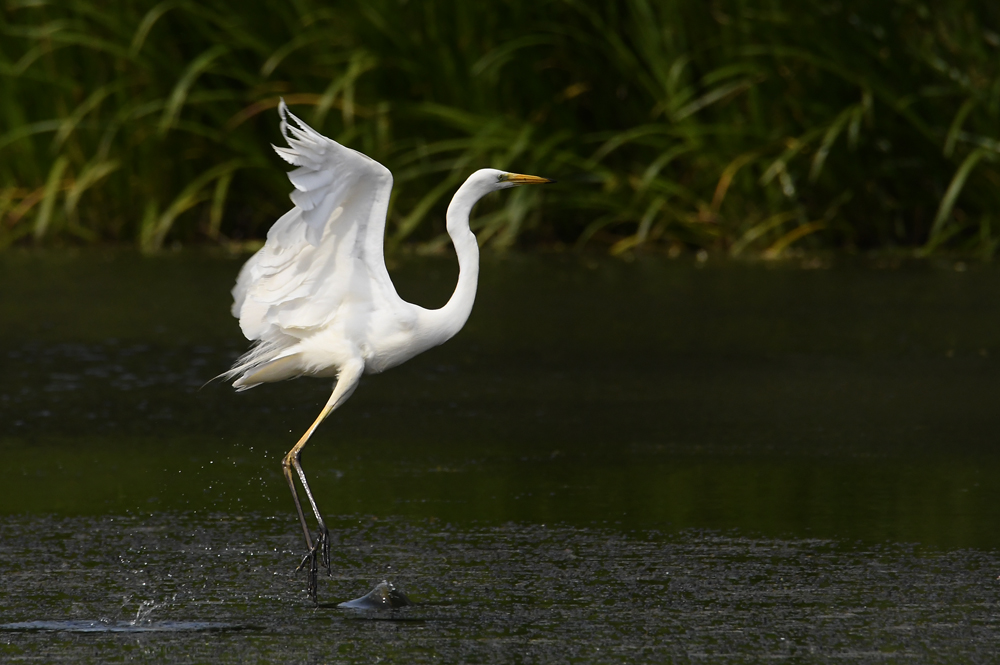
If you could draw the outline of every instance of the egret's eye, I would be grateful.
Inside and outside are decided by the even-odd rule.
[[[497,181],[500,182],[506,181],[507,179],[508,174],[504,173],[500,173],[497,177]]]

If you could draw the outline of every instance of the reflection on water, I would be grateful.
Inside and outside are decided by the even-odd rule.
[[[312,610],[291,572],[301,553],[278,461],[326,401],[330,382],[304,379],[235,395],[226,385],[204,385],[246,347],[228,313],[228,291],[240,261],[198,254],[144,260],[122,254],[88,253],[0,257],[0,509],[3,627],[24,656],[40,646],[31,635],[129,625],[187,630],[243,630],[306,637],[313,626],[349,641],[353,630],[333,606],[392,578],[419,602],[409,619],[437,627],[422,636],[396,634],[394,645],[442,655],[440,640],[491,640],[501,644],[574,638],[579,657],[596,662],[598,652],[669,654],[684,643],[696,653],[801,654],[779,636],[839,654],[892,648],[911,658],[959,639],[942,625],[964,625],[996,640],[996,620],[974,608],[997,602],[1000,496],[996,357],[1000,350],[1000,281],[992,268],[962,272],[926,265],[891,271],[856,266],[814,272],[782,267],[600,262],[569,257],[486,259],[479,301],[466,329],[449,343],[381,376],[367,377],[351,401],[321,429],[303,457],[322,508],[337,520],[343,560],[319,596],[330,606]],[[453,261],[408,260],[392,272],[403,296],[427,306],[442,305],[454,284]],[[826,637],[813,642],[795,621],[823,621]],[[499,661],[503,651],[451,653]],[[193,659],[237,661],[221,649]],[[759,625],[773,608],[776,628]]]
[[[113,622],[78,620],[56,621],[29,621],[0,624],[0,632],[57,632],[80,633],[136,633],[159,632],[173,633],[182,632],[214,632],[228,630],[240,630],[245,628],[220,623],[171,621],[145,623],[132,621],[126,622]]]

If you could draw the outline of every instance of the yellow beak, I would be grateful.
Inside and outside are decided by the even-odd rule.
[[[519,185],[532,184],[546,184],[556,182],[553,180],[537,176],[511,173],[508,173],[504,179],[509,182]]]

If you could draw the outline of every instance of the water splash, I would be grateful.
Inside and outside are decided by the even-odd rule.
[[[132,625],[137,625],[149,622],[149,618],[153,611],[168,604],[166,603],[158,603],[154,601],[149,601],[145,600],[140,602],[134,618],[130,623]]]

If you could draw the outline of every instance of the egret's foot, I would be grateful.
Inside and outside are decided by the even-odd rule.
[[[403,591],[387,581],[382,581],[369,593],[359,598],[338,604],[338,608],[369,610],[377,610],[396,609],[413,604]]]
[[[315,544],[309,552],[305,554],[296,571],[307,568],[307,590],[311,598],[316,602],[318,589],[318,569],[320,564],[325,567],[328,575],[331,574],[330,541],[330,534],[325,525],[320,525]]]

